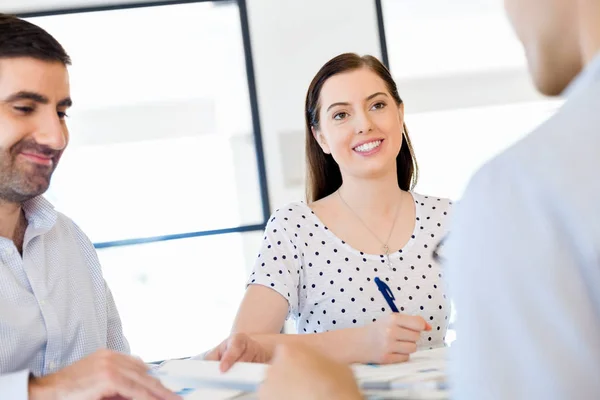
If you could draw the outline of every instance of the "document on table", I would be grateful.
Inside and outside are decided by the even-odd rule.
[[[164,363],[152,373],[168,388],[179,393],[187,399],[201,399],[220,400],[236,398],[244,393],[255,392],[262,381],[267,367],[267,364],[237,363],[226,373],[222,373],[219,369],[219,362],[199,360],[172,360]]]
[[[408,362],[394,365],[353,365],[352,369],[359,385],[367,398],[399,398],[407,395],[418,398],[436,399],[447,398],[446,377],[446,348],[416,352]],[[218,362],[199,360],[174,360],[166,362],[152,372],[156,376],[170,389],[179,393],[187,399],[206,399],[221,400],[239,398],[245,393],[255,393],[265,377],[267,364],[237,363],[226,373],[220,373]]]

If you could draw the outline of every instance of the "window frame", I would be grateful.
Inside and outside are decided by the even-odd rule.
[[[252,52],[246,0],[174,0],[170,1],[150,1],[130,3],[125,1],[116,4],[80,7],[61,8],[20,13],[15,14],[21,18],[29,18],[108,11],[165,6],[184,4],[209,2],[216,3],[233,3],[238,4],[245,61],[252,125],[253,135],[261,201],[262,215],[262,222],[255,224],[227,227],[217,229],[178,233],[148,237],[139,237],[121,240],[98,242],[93,243],[96,249],[135,245],[139,244],[206,236],[257,231],[263,231],[270,216],[271,212],[261,127]]]

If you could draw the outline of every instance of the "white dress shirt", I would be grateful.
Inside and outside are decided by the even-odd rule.
[[[122,332],[121,322],[110,291],[105,282],[95,250],[91,242],[72,221],[57,211],[42,197],[37,197],[25,203],[23,208],[28,222],[21,256],[11,239],[0,238],[0,399],[27,400],[27,382],[30,373],[40,376],[55,372],[100,349],[108,349],[129,353],[129,346]]]
[[[455,399],[590,399],[600,397],[600,54],[567,90],[567,102],[552,118],[527,137],[483,167],[472,180],[461,202],[457,205],[447,250],[449,288],[457,310],[457,341],[452,350],[451,382]]]

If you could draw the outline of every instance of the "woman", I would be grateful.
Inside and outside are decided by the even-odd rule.
[[[233,327],[233,332],[249,334],[270,352],[277,343],[303,342],[342,362],[391,363],[405,361],[415,349],[443,346],[450,311],[442,283],[442,272],[431,256],[436,244],[445,234],[451,202],[445,199],[422,196],[411,191],[417,179],[417,165],[404,120],[404,106],[389,71],[374,57],[343,54],[327,62],[316,75],[308,90],[305,107],[307,170],[307,202],[292,203],[276,211],[267,225],[262,247]],[[393,313],[375,281],[376,276],[389,286],[399,313]],[[280,335],[286,316],[296,319],[298,335]],[[227,346],[225,342],[207,358],[221,358]]]

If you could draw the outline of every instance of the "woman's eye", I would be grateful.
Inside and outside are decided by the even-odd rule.
[[[375,109],[381,109],[385,107],[386,105],[385,103],[381,102],[374,104],[372,108]]]
[[[340,113],[336,113],[333,117],[334,120],[342,120],[344,119],[349,115],[345,112],[338,112]]]

